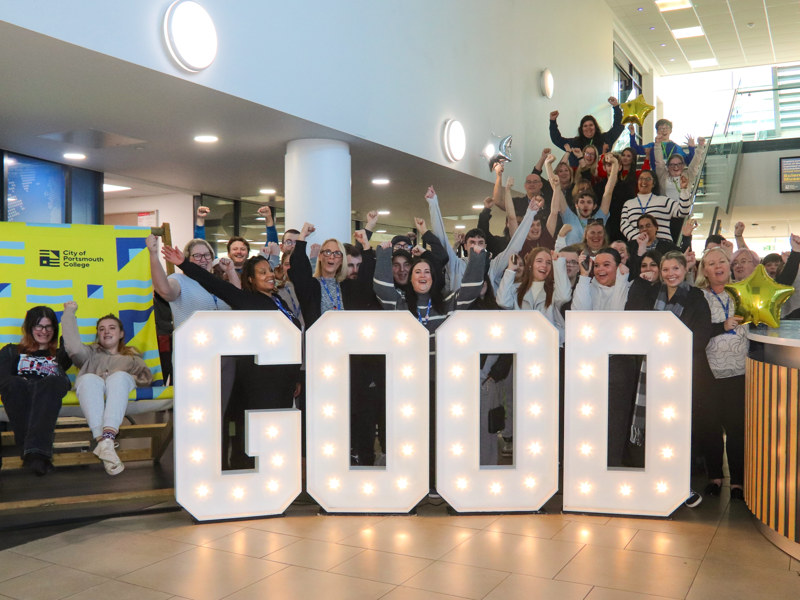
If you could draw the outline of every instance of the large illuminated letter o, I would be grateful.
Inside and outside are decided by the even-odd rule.
[[[199,521],[241,518],[282,513],[301,491],[301,412],[295,409],[248,411],[246,421],[247,453],[256,458],[256,472],[221,471],[220,355],[256,355],[257,364],[301,364],[302,333],[280,312],[211,311],[194,313],[174,334],[175,362],[174,366],[175,392],[174,418],[175,440],[176,500]]]
[[[625,514],[667,517],[688,497],[690,482],[691,418],[692,404],[692,333],[672,312],[600,312],[568,311],[566,316],[565,409],[565,442],[564,511]],[[609,355],[646,355],[646,404],[645,469],[607,468],[608,428],[608,389]]]
[[[557,329],[538,311],[459,311],[449,318],[436,332],[437,352],[437,464],[436,489],[458,512],[514,512],[538,510],[558,490],[559,362],[558,358],[559,336]],[[480,466],[480,354],[515,354],[514,371],[514,466]]]
[[[327,512],[408,512],[428,493],[429,333],[408,311],[365,312],[355,311],[327,311],[306,333],[307,429],[306,463],[308,491]],[[350,356],[354,354],[386,355],[386,467],[350,467]]]

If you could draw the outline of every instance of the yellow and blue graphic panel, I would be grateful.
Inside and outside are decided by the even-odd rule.
[[[25,312],[34,306],[45,305],[53,309],[60,320],[64,302],[73,301],[78,303],[78,325],[84,344],[95,341],[97,319],[110,313],[117,315],[123,324],[127,344],[134,346],[142,353],[153,374],[153,386],[162,386],[163,382],[156,335],[149,256],[145,242],[151,228],[101,225],[37,224],[0,222],[0,344],[19,342]]]

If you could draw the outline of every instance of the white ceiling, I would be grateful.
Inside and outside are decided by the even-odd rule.
[[[274,188],[281,198],[284,194],[284,158],[286,145],[290,140],[316,137],[341,140],[350,143],[352,171],[352,208],[359,219],[372,209],[388,209],[392,213],[381,222],[411,228],[414,216],[429,218],[424,194],[429,185],[435,185],[444,215],[476,215],[471,206],[491,195],[492,185],[470,175],[235,97],[76,46],[0,21],[0,148],[48,160],[64,162],[63,153],[79,151],[88,157],[79,166],[111,174],[105,182],[132,187],[129,191],[109,193],[108,198],[163,194],[173,191],[209,194],[231,199],[257,197],[261,188]],[[90,130],[130,137],[143,143],[103,147],[83,147],[39,136]],[[192,137],[206,132],[219,136],[218,144],[197,144]],[[373,186],[371,179],[381,176],[392,180],[388,186]],[[470,221],[446,220],[448,230]],[[326,191],[320,188],[320,202],[324,201]]]
[[[617,20],[646,53],[646,57],[660,75],[669,75],[770,64],[786,63],[800,60],[800,3],[796,0],[695,0],[690,8],[660,12],[654,0],[605,0],[614,12]],[[676,40],[670,30],[701,26],[706,35]],[[688,61],[716,58],[718,66],[692,69]]]

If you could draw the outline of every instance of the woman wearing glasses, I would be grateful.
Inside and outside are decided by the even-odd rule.
[[[636,197],[626,202],[622,207],[621,222],[620,228],[623,235],[630,241],[636,237],[638,230],[638,218],[645,214],[650,214],[655,218],[657,227],[656,237],[669,241],[673,241],[670,225],[672,217],[688,217],[691,211],[692,202],[690,180],[685,174],[679,177],[680,195],[678,199],[656,194],[654,189],[655,181],[653,173],[649,171],[643,171],[638,180],[638,193]]]
[[[151,274],[154,290],[165,300],[169,302],[173,315],[175,329],[185,322],[196,310],[230,310],[230,306],[215,295],[208,292],[197,282],[183,274],[175,273],[167,277],[158,255],[158,239],[152,234],[146,238],[146,244],[150,253]],[[213,250],[209,243],[202,239],[196,238],[186,244],[182,253],[190,262],[211,273],[214,256]]]
[[[64,372],[73,364],[63,347],[58,348],[59,326],[54,310],[45,306],[37,306],[28,310],[22,325],[22,340],[17,344],[8,344],[0,350],[0,397],[14,433],[16,446],[20,449],[24,466],[40,477],[53,470],[52,453],[55,427],[63,399],[72,385]]]
[[[704,159],[705,152],[707,148],[705,138],[699,136],[698,141],[699,147],[687,168],[684,156],[679,153],[673,153],[666,157],[666,166],[662,142],[663,138],[659,134],[655,141],[654,147],[656,171],[662,192],[669,198],[676,200],[681,199],[681,176],[686,175],[689,181],[690,186],[694,183],[699,169]],[[689,147],[694,147],[694,138],[689,138]]]

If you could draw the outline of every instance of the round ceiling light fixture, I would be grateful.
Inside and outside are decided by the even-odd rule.
[[[445,153],[448,159],[453,162],[458,162],[464,157],[466,149],[466,142],[465,131],[462,124],[458,121],[453,119],[446,121],[443,137]]]
[[[548,98],[548,99],[552,98],[554,90],[554,79],[552,74],[550,70],[546,68],[541,74],[540,85],[542,94]]]
[[[216,57],[217,49],[217,35],[213,22],[205,9],[195,2],[190,0],[176,0],[167,10],[164,20],[164,34],[166,43],[171,55],[180,66],[191,72],[198,72],[210,66]]]

